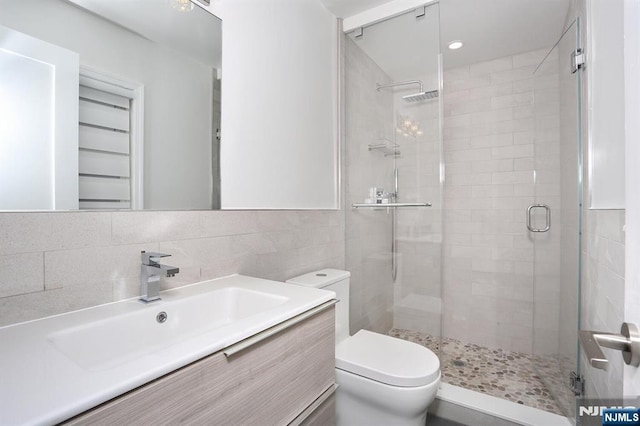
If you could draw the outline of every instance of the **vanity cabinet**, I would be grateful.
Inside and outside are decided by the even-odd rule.
[[[335,385],[334,324],[334,308],[331,307],[230,356],[220,351],[184,367],[66,421],[65,425],[164,424],[249,425],[285,425],[289,424],[326,425],[335,423],[332,394]]]

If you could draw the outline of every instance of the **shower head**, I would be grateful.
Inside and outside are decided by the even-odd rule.
[[[399,86],[412,85],[419,85],[419,91],[420,92],[404,96],[401,98],[407,102],[416,102],[436,98],[438,97],[438,92],[437,90],[426,92],[424,91],[422,81],[418,80],[410,80],[412,81],[395,82],[388,84],[383,85],[377,84],[377,90],[379,91],[382,89],[391,88]]]
[[[417,102],[436,98],[440,95],[439,94],[437,90],[436,90],[425,92],[423,91],[416,93],[403,96],[401,98],[407,102]]]

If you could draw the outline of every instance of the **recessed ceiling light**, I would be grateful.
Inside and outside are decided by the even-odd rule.
[[[464,44],[462,41],[458,40],[457,40],[449,43],[448,48],[451,50],[456,50],[461,48]]]

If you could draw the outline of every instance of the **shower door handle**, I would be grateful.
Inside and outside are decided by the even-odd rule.
[[[551,211],[549,206],[545,204],[533,204],[528,207],[527,212],[527,219],[526,224],[529,231],[537,233],[541,233],[549,231],[551,226]],[[533,210],[539,208],[544,208],[546,211],[546,223],[545,228],[540,229],[536,228],[533,228],[532,223],[532,214]]]

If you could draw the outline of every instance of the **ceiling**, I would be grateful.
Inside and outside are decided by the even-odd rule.
[[[561,35],[567,14],[570,0],[440,0],[439,5],[427,8],[431,13],[440,14],[440,49],[443,55],[445,69],[553,46]],[[403,67],[401,61],[415,63],[416,52],[424,52],[422,40],[425,31],[418,26],[396,25],[387,25],[386,36],[377,35],[379,42],[369,44],[363,40],[379,26],[385,25],[385,21],[365,29],[365,34],[361,43],[369,45],[365,50],[386,72],[388,67],[396,69]],[[339,17],[345,18],[385,3],[394,3],[382,0],[322,0],[326,7]],[[454,40],[463,40],[466,46],[456,51],[452,51],[447,48],[448,43]],[[378,62],[377,58],[384,62],[389,57],[394,57],[385,64]],[[393,71],[388,71],[394,78]]]
[[[349,17],[385,3],[389,3],[389,0],[321,0],[325,7],[338,17],[343,18]]]

